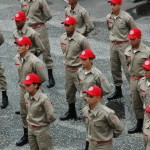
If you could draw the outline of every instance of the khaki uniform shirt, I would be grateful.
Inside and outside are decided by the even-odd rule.
[[[26,100],[28,110],[27,121],[29,124],[30,125],[40,126],[44,126],[48,125],[56,120],[53,109],[51,102],[50,102],[48,97],[40,90],[42,89],[39,89],[35,94],[33,97],[28,94],[30,93],[26,93],[24,97],[25,97],[25,102]]]
[[[38,34],[35,30],[30,27],[26,25],[23,25],[25,26],[21,29],[23,30],[20,30],[16,29],[13,33],[13,35],[15,39],[15,41],[23,36],[26,36],[30,38],[32,42],[32,47],[31,45],[30,51],[34,53],[35,54],[39,55],[40,54],[44,51],[44,47],[40,39]]]
[[[68,66],[75,67],[81,66],[81,62],[79,57],[78,57],[81,52],[86,49],[90,49],[90,47],[88,41],[84,36],[79,33],[75,31],[72,37],[71,38],[67,37],[67,34],[65,33],[61,36],[60,43],[61,41],[61,46],[64,56],[64,64]]]
[[[148,81],[144,76],[143,79],[142,77],[138,83],[138,90],[140,94],[140,96],[143,102],[143,108],[145,108],[149,106],[150,104],[150,85],[148,85]]]
[[[4,42],[4,39],[2,33],[0,31],[0,44],[1,46]]]
[[[85,94],[82,92],[86,90],[90,87],[95,85],[100,87],[102,88],[103,96],[110,93],[111,91],[111,89],[109,83],[107,79],[102,73],[101,71],[96,68],[97,67],[92,66],[91,70],[90,70],[87,72],[86,73],[83,67],[81,68],[79,68],[78,72],[77,72],[80,84],[81,90],[80,96],[85,100],[86,98],[86,94]]]
[[[109,37],[110,41],[126,41],[128,40],[127,36],[131,28],[132,28],[136,27],[135,23],[132,17],[126,12],[122,10],[121,10],[117,18],[115,19],[114,15],[112,14],[108,14],[106,18],[107,23],[108,27],[108,29],[110,32],[110,33]]]
[[[76,23],[77,21],[76,28],[77,32],[82,33],[80,34],[85,35],[92,31],[94,28],[94,26],[92,22],[89,14],[83,7],[78,4],[77,4],[75,8],[73,9],[75,10],[72,10],[70,5],[65,9],[65,13],[66,17],[69,16],[74,16],[72,17],[76,18]]]
[[[52,18],[52,17],[48,4],[46,0],[21,0],[21,9],[25,12],[28,19],[27,19],[26,23],[30,26],[37,24],[45,23]]]
[[[114,111],[103,105],[99,103],[97,103],[97,104],[93,110],[90,110],[89,106],[84,107],[83,110],[83,117],[85,118],[85,122],[87,119],[88,125],[88,138],[93,141],[106,141],[110,140],[114,137],[117,137],[123,132],[124,128],[122,124],[118,118],[115,114]]]
[[[15,64],[18,69],[19,79],[19,81],[18,81],[21,86],[25,86],[21,83],[22,81],[23,80],[24,80],[28,74],[33,73],[37,74],[40,78],[42,83],[43,82],[46,81],[47,78],[44,65],[43,64],[40,59],[35,56],[35,55],[30,52],[28,52],[24,58],[20,57],[20,56],[18,53],[15,57]]]
[[[128,69],[128,73],[129,71],[130,76],[143,77],[144,75],[144,70],[142,66],[143,62],[150,57],[150,48],[141,42],[141,43],[138,49],[137,48],[135,54],[131,46],[127,47],[126,51],[125,49],[125,53]]]

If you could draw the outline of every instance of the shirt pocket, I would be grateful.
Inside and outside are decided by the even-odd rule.
[[[102,121],[94,121],[94,126],[96,131],[100,133],[105,133],[107,131],[106,126],[106,124],[104,120],[100,120]]]
[[[43,109],[42,106],[38,105],[34,105],[36,106],[32,106],[30,109],[33,117],[35,117],[39,116],[43,113]]]

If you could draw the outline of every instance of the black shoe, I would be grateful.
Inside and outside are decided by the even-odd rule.
[[[110,101],[114,99],[122,98],[123,97],[121,87],[119,86],[114,87],[116,88],[114,93],[107,97],[107,100]]]
[[[47,88],[51,88],[55,86],[55,82],[54,78],[50,78],[48,82]]]
[[[16,146],[22,146],[28,143],[28,129],[27,128],[23,128],[24,130],[24,134],[22,138],[17,142],[16,141]]]
[[[16,146],[22,146],[28,143],[28,138],[24,136],[17,142],[16,141]]]
[[[8,96],[5,94],[3,94],[4,91],[2,91],[2,100],[1,108],[3,109],[7,107],[9,103],[8,100]]]
[[[138,119],[137,122],[136,126],[128,130],[128,134],[132,134],[142,132],[143,123],[143,119]]]
[[[89,142],[87,141],[86,140],[85,150],[88,150],[89,146]]]
[[[76,113],[66,112],[64,116],[60,117],[60,120],[63,121],[73,119],[75,119],[76,121],[77,117]]]
[[[15,111],[16,116],[17,115],[20,115],[20,111]]]
[[[75,103],[71,103],[73,104],[69,104],[69,108],[68,112],[66,112],[64,116],[60,117],[60,120],[65,121],[65,120],[74,119],[75,119],[76,121],[77,117],[75,106]]]
[[[49,79],[48,83],[47,88],[51,88],[55,86],[55,81],[53,76],[52,69],[48,69],[48,79]]]

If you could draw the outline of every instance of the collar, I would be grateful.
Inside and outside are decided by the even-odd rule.
[[[87,107],[89,107],[88,110],[90,112],[95,116],[97,115],[101,108],[101,105],[99,101],[93,110],[91,110],[89,106]]]
[[[23,28],[21,28],[23,29],[18,31],[21,31],[24,35],[27,29],[27,25],[25,24]]]
[[[77,3],[73,11],[71,8],[71,5],[70,8],[70,13],[72,11],[76,13],[79,11],[79,4]]]
[[[27,60],[31,53],[29,50],[28,52],[23,59],[23,60]],[[21,60],[22,58],[19,54],[18,58]]]
[[[123,16],[123,11],[121,9],[117,17],[116,16],[116,20],[117,18],[121,18],[122,20]],[[111,17],[114,17],[113,13],[111,13]]]
[[[38,101],[41,95],[41,89],[38,89],[34,96],[33,97],[34,100]]]
[[[95,68],[93,64],[90,70],[86,72],[86,74],[93,73],[94,75],[94,73]],[[85,71],[83,67],[82,65],[82,69],[85,73]]]
[[[72,38],[71,36],[69,41],[73,39],[75,41],[77,41],[78,37],[76,29],[75,31],[72,36]],[[65,37],[66,41],[68,37],[67,38],[67,34],[66,35],[66,39]]]
[[[144,44],[141,42],[138,49],[135,50],[138,52],[142,52],[143,54],[143,48],[144,50],[143,46],[144,48]],[[131,45],[131,49],[128,51],[133,51],[132,47]]]

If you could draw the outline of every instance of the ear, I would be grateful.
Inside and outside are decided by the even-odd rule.
[[[29,51],[30,47],[29,44],[28,46],[27,44],[26,47]]]

